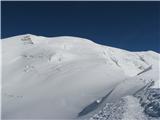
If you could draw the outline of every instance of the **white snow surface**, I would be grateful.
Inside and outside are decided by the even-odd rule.
[[[155,85],[152,87],[160,87],[159,69],[160,55],[157,53],[152,51],[134,52],[97,44],[87,39],[67,36],[55,37],[50,37],[50,38],[28,34],[4,39],[2,41],[2,118],[5,119],[76,119],[79,112],[86,106],[104,96],[114,88],[114,90],[107,100],[108,102],[120,99],[121,97],[132,94],[143,87],[151,80],[155,81]],[[146,69],[151,66],[151,69],[147,70]]]

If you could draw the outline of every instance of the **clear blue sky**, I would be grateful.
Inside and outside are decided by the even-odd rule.
[[[160,52],[160,2],[81,2],[34,2],[2,2],[2,11],[1,15],[2,21],[2,38],[28,33],[37,35],[48,36],[76,36],[90,39],[98,43],[111,46],[133,51],[151,50],[155,51]]]

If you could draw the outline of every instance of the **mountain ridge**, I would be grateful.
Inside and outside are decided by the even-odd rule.
[[[26,33],[26,34],[11,36],[13,37],[2,38],[2,40],[5,40],[16,37],[22,37],[26,36],[35,37],[39,37],[52,39],[53,38],[64,38],[62,37],[66,38],[64,37],[69,38],[76,38],[79,39],[77,38],[89,41],[99,45],[104,46],[115,48],[117,47],[115,47],[101,44],[95,42],[89,39],[85,38],[83,38],[75,36],[52,36],[54,37],[50,36],[48,38],[48,36],[34,35],[35,34]],[[131,52],[149,52],[153,53],[160,54],[160,53],[157,52],[153,50],[144,50],[146,51],[142,50],[144,51],[130,51]],[[120,48],[117,48],[118,49],[126,51],[129,51],[129,50],[124,49]]]

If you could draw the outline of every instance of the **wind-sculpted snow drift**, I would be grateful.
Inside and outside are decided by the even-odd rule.
[[[133,95],[140,90],[150,82],[154,81],[153,88],[159,88],[159,59],[160,55],[157,53],[152,51],[140,52],[131,52],[124,50],[107,46],[100,45],[86,39],[75,37],[70,37],[66,36],[49,38],[27,34],[4,39],[2,41],[2,114],[2,119],[84,119],[88,119],[105,106],[106,103],[121,101],[121,98],[126,96]],[[129,101],[131,97],[126,97],[123,101]],[[133,98],[135,102],[138,100]],[[133,102],[125,102],[128,103],[135,103]],[[96,106],[92,105],[93,102]]]

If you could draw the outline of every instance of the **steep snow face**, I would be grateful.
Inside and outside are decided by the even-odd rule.
[[[159,54],[151,51],[143,52],[131,52],[107,46],[103,46],[86,39],[75,37],[70,37],[66,36],[49,38],[38,36],[28,34],[9,38],[2,40],[2,112],[2,117],[8,119],[10,118],[15,119],[27,119],[31,118],[44,119],[68,119],[77,118],[79,112],[92,102],[101,98],[114,89],[108,100],[118,99],[126,95],[131,94],[143,87],[146,83],[152,79],[156,83],[155,87],[159,86],[159,73],[158,69],[159,59]]]

